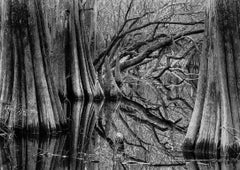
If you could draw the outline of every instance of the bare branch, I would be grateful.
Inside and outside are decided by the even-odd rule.
[[[171,101],[179,101],[183,103],[192,111],[193,111],[193,107],[183,98],[179,97],[175,97],[175,98],[168,97],[168,100]]]
[[[127,122],[126,122],[120,112],[119,114],[118,114],[120,119],[131,134],[138,140],[141,145],[142,145],[142,143],[149,145],[151,145],[151,144],[144,141],[139,137],[138,136],[135,132],[134,134],[134,132],[130,127]]]
[[[128,106],[132,107],[140,111],[150,120],[153,122],[155,122],[150,124],[156,125],[154,123],[159,125],[163,125],[167,127],[174,128],[180,132],[183,133],[181,132],[185,133],[185,129],[184,129],[181,127],[176,125],[170,120],[163,118],[161,118],[153,114],[147,109],[139,103],[135,101],[130,100],[125,97],[123,97],[122,100],[122,102]],[[133,117],[131,118],[139,119],[139,118],[134,115],[127,115]],[[162,129],[164,128],[158,128],[159,130],[161,129],[165,131],[169,128]],[[147,121],[147,124],[149,124],[150,122],[151,121]],[[146,123],[145,120],[142,122]],[[142,120],[137,120],[140,121]]]
[[[139,27],[134,28],[127,31],[119,35],[120,37],[125,36],[125,35],[135,31],[140,30],[149,26],[162,24],[177,25],[191,25],[204,24],[204,21],[190,22],[179,22],[163,21],[156,21],[154,22],[150,22],[146,24]]]
[[[129,5],[126,13],[124,18],[125,20],[126,21],[128,17],[130,11],[133,5],[133,1],[135,0],[131,0],[130,4]]]
[[[141,62],[149,55],[153,52],[164,47],[168,46],[172,44],[172,40],[178,39],[179,38],[183,36],[196,34],[203,33],[204,31],[203,29],[199,29],[201,30],[188,31],[181,33],[177,35],[173,36],[173,38],[168,38],[164,41],[158,43],[154,45],[142,52],[136,57],[125,62],[120,65],[120,70],[122,71]]]

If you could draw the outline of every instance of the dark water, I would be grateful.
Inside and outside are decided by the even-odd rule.
[[[101,160],[100,156],[94,153],[90,152],[86,154],[78,151],[81,146],[78,146],[76,149],[73,145],[74,142],[69,140],[66,136],[60,136],[62,137],[54,138],[42,139],[36,140],[24,138],[15,140],[8,142],[2,142],[0,150],[0,169],[24,169],[28,170],[41,169],[45,170],[52,169],[67,169],[71,170],[84,169],[95,170],[102,169],[100,170],[111,169],[124,169],[124,167],[127,169],[169,169],[167,166],[161,165],[150,166],[146,164],[142,163],[131,162],[126,160],[118,163],[118,160],[108,159],[104,160],[106,161]],[[175,166],[171,169],[185,169],[185,165]],[[108,154],[107,152],[102,154]],[[160,168],[160,166],[165,166],[163,167]]]
[[[71,127],[67,133],[52,137],[24,137],[17,135],[12,135],[4,139],[0,140],[0,170],[9,169],[27,169],[31,170],[40,169],[46,170],[50,169],[83,170],[112,170],[110,169],[119,170],[125,169],[138,170],[140,169],[145,170],[159,169],[164,170],[181,170],[185,169],[202,170],[208,169],[217,170],[223,169],[230,170],[240,169],[240,163],[236,161],[226,162],[228,161],[218,161],[214,160],[208,161],[185,161],[182,155],[181,148],[181,144],[184,134],[179,127],[172,127],[164,121],[157,120],[149,118],[150,113],[139,104],[127,101],[96,103],[85,103],[81,101],[77,101],[72,104],[72,108],[70,117],[71,121]],[[118,134],[122,134],[123,138],[118,138]]]

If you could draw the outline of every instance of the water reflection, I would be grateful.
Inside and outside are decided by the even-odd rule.
[[[16,140],[5,142],[7,141],[1,141],[0,150],[1,154],[0,155],[0,159],[1,169],[50,169],[54,168],[58,169],[58,167],[63,167],[63,161],[62,160],[64,152],[63,153],[64,147],[64,145],[66,141],[66,136],[65,138],[64,136],[57,139],[53,139],[49,138],[43,140],[39,139],[38,140],[34,139],[20,138],[22,139],[14,139]]]
[[[95,164],[91,164],[92,161],[99,162],[95,160],[89,160],[94,153],[94,149],[96,137],[97,136],[92,133],[94,133],[94,129],[97,119],[97,117],[101,109],[102,105],[102,103],[84,103],[80,101],[76,101],[73,105],[72,118],[72,129],[71,133],[69,137],[71,142],[69,150],[72,158],[70,162],[70,169],[86,169],[84,168],[93,169],[98,169],[93,165]]]
[[[224,160],[218,161],[214,160],[216,161],[193,161],[186,163],[187,169],[190,170],[239,170],[240,168],[240,161],[230,161]]]
[[[0,161],[1,169],[24,169],[35,170],[41,169],[45,170],[52,169],[67,169],[71,170],[80,169],[97,169],[95,163],[99,162],[95,159],[94,150],[94,130],[95,124],[97,120],[97,115],[99,112],[102,104],[90,103],[85,103],[81,101],[77,101],[73,103],[71,117],[72,115],[71,129],[68,134],[56,137],[41,137],[37,138],[23,137],[15,137],[11,140],[6,139],[1,141],[0,146]]]
[[[71,128],[66,135],[55,137],[42,137],[36,138],[24,137],[16,137],[11,140],[2,140],[0,143],[0,169],[27,169],[31,170],[38,169],[64,169],[68,170],[83,169],[95,170],[102,169],[131,169],[135,170],[142,169],[173,169],[177,170],[186,169],[185,163],[182,157],[180,148],[181,140],[184,136],[182,128],[168,120],[156,116],[156,114],[139,103],[128,100],[121,100],[123,101],[98,103],[85,103],[81,101],[76,101],[72,104],[70,118]]]

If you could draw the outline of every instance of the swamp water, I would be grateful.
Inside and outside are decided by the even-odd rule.
[[[124,169],[137,170],[153,170],[157,169],[164,170],[181,170],[185,169],[192,170],[203,170],[207,169],[216,170],[235,170],[240,169],[240,162],[234,161],[191,161],[186,161],[182,156],[181,147],[181,143],[184,137],[184,133],[171,127],[163,122],[158,125],[145,114],[143,109],[137,104],[135,108],[133,103],[125,102],[85,103],[77,100],[72,106],[71,116],[70,120],[71,127],[67,133],[58,136],[50,137],[23,137],[20,135],[13,135],[0,140],[0,170],[16,169],[31,170],[52,170],[56,169],[77,170],[120,170]],[[123,138],[118,138],[117,134],[122,134]]]

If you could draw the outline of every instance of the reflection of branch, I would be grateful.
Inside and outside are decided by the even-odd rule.
[[[161,143],[157,133],[154,127],[152,128],[153,132],[153,133],[155,137],[158,142],[164,149],[169,149],[167,148],[166,148],[165,144],[167,144],[167,142],[163,143]]]
[[[122,164],[146,164],[150,166],[154,166],[159,167],[163,166],[163,167],[167,166],[167,164],[163,164],[159,163],[160,164],[155,164],[147,162],[144,160],[131,156],[128,154],[124,152],[122,156],[128,161],[120,162]],[[100,136],[105,140],[107,141],[111,149],[114,150],[114,143],[112,139],[108,137],[106,137],[106,134],[100,129],[96,126],[95,125],[95,129]],[[147,151],[148,150],[141,145],[134,144],[129,142],[125,139],[124,140],[124,141],[126,144],[138,147],[142,147],[143,149]],[[181,163],[177,163],[173,164],[169,164],[169,166],[180,166],[183,164]],[[157,128],[155,127],[151,127],[155,130],[154,128]]]
[[[161,167],[167,167],[180,166],[184,166],[187,164],[184,162],[180,162],[180,163],[166,164],[160,164],[162,163],[156,164],[151,164],[148,166]]]
[[[172,153],[171,148],[166,147],[166,146],[168,143],[169,142],[161,143],[155,128],[152,128],[152,129],[154,133],[154,135],[158,142],[163,148],[163,152],[170,157],[175,158],[175,155]]]
[[[168,66],[164,68],[156,75],[152,77],[155,79],[160,78],[164,73],[170,69],[170,67]]]
[[[112,139],[106,136],[106,133],[99,128],[100,127],[95,126],[95,129],[99,135],[100,136],[108,142],[110,147],[112,148],[110,149],[114,149],[114,143]]]
[[[157,123],[155,124],[160,124],[171,128],[175,128],[177,130],[182,133],[184,132],[185,134],[185,128],[179,126],[175,124],[170,120],[164,118],[160,118],[157,116],[153,114],[147,109],[142,105],[139,103],[135,101],[130,100],[125,97],[123,97],[122,100],[122,102],[128,106],[130,106],[136,109],[141,111],[147,118],[153,122]],[[133,117],[134,117],[134,115],[130,115]],[[169,128],[165,129],[165,132],[167,129]],[[148,120],[145,121],[149,122]],[[163,129],[164,131],[164,128]]]
[[[125,112],[127,116],[131,118],[137,122],[148,125],[148,126],[153,127],[154,127],[159,130],[164,132],[165,131],[169,130],[169,129],[165,127],[161,127],[153,123],[152,123],[148,120],[140,118],[133,114]],[[124,109],[123,111],[121,107],[120,110],[124,112]]]
[[[107,141],[111,149],[114,150],[114,143],[112,139],[106,136],[105,132],[100,129],[96,126],[95,125],[95,129],[99,135],[100,136],[105,140]],[[146,161],[145,161],[144,160],[133,157],[125,153],[123,153],[123,157],[127,158],[128,159],[136,162],[140,162],[144,163],[144,161],[146,164]],[[126,140],[123,141],[126,142]]]
[[[125,139],[124,138],[124,142],[129,145],[132,146],[139,147],[145,150],[145,151],[149,151],[141,144],[139,144],[131,143]]]
[[[179,97],[175,97],[175,98],[168,97],[168,100],[171,101],[178,101],[182,102],[192,111],[193,111],[193,107],[183,98]]]
[[[127,122],[126,122],[120,112],[119,114],[118,114],[120,119],[131,134],[139,141],[140,145],[142,145],[142,143],[149,145],[151,145],[151,144],[144,141],[139,137],[138,136],[137,134],[133,132],[133,131],[129,126]]]

